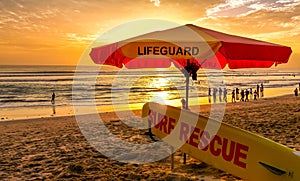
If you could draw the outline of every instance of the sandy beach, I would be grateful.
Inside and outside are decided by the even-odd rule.
[[[83,1],[77,0],[55,1],[27,0],[2,0],[0,4],[0,51],[0,181],[119,181],[287,181],[300,181],[300,25],[300,0],[236,1],[181,1],[151,0],[144,1],[106,0]]]
[[[171,171],[169,158],[157,162],[146,164],[133,164],[121,163],[110,159],[100,153],[90,145],[82,134],[78,126],[74,116],[65,116],[63,117],[55,117],[31,119],[14,121],[4,121],[0,122],[0,179],[3,180],[203,180],[207,181],[212,180],[239,180],[236,177],[200,162],[188,156],[186,165],[183,164],[182,152],[178,151],[175,154],[175,170]],[[226,109],[223,121],[227,123],[258,134],[294,149],[300,150],[300,98],[292,95],[278,97],[261,99],[257,101],[228,103]],[[146,130],[140,130],[126,126],[113,111],[99,114],[112,133],[119,136],[126,141],[134,143],[149,143],[153,141],[145,134]],[[200,111],[202,115],[209,116],[210,105],[203,105]],[[135,115],[141,115],[141,111],[135,111]],[[191,107],[191,111],[196,111],[197,107]]]

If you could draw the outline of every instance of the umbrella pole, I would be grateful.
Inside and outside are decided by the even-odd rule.
[[[188,104],[189,100],[188,102],[189,96],[189,73],[185,73],[186,81],[186,98],[185,105],[184,109],[188,110],[189,109]],[[186,163],[186,153],[184,153],[183,157],[184,155],[183,162],[185,165]]]
[[[186,98],[185,105],[184,109],[188,110],[189,109],[188,105],[189,93],[189,74],[185,74],[186,78],[186,97],[185,95]]]

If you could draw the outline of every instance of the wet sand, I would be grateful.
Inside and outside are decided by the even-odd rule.
[[[74,115],[74,109],[74,105],[67,105],[61,102],[56,102],[56,104],[51,104],[50,101],[48,105],[23,106],[15,107],[14,106],[2,107],[0,109],[0,121],[4,121],[26,119],[39,118],[44,117],[42,118],[61,116],[67,116]],[[97,110],[99,113],[116,111],[135,110],[140,110],[144,103],[135,103],[133,104],[119,104],[116,106],[111,104],[103,105],[97,105]],[[287,88],[266,88],[264,92],[265,92],[265,97],[267,98],[280,96],[290,94],[295,89]],[[207,97],[189,97],[189,105],[192,106],[203,105],[210,104]],[[182,106],[181,99],[174,99],[172,100],[163,100],[163,103],[166,104],[176,106]],[[76,105],[75,107],[81,109],[86,109],[87,105]],[[229,91],[227,95],[227,100],[231,100],[231,92]],[[217,103],[219,103],[219,98],[217,95]]]
[[[3,180],[203,180],[207,181],[216,179],[219,180],[238,180],[234,176],[214,168],[203,163],[188,156],[186,165],[183,164],[182,154],[179,150],[175,154],[175,167],[172,173],[170,169],[170,158],[147,164],[135,164],[121,163],[108,158],[97,151],[88,143],[78,127],[76,120],[74,116],[67,116],[63,117],[54,117],[0,122],[0,179]],[[300,151],[300,97],[289,96],[261,99],[257,101],[231,103],[227,104],[226,110],[223,121],[227,123],[258,134]],[[124,124],[115,113],[110,112],[100,114],[102,119],[111,132],[126,141],[139,144],[152,142],[150,138],[145,134],[146,130],[141,130],[129,127]],[[210,105],[203,105],[200,110],[202,115],[209,116]],[[135,111],[135,115],[140,115],[142,111]],[[192,112],[199,108],[197,107],[191,107]]]

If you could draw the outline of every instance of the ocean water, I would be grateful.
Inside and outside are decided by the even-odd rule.
[[[0,66],[0,108],[19,108],[41,106],[50,106],[51,96],[54,91],[56,95],[56,101],[55,106],[73,106],[75,100],[76,104],[85,105],[95,104],[97,106],[106,106],[128,104],[142,104],[149,101],[163,100],[168,101],[175,100],[180,102],[180,99],[185,97],[186,84],[184,75],[177,69],[137,69],[133,70],[119,69],[108,67],[103,67],[93,71],[86,69],[76,70],[76,66]],[[255,88],[257,84],[263,83],[266,90],[271,89],[278,90],[276,95],[279,95],[288,93],[292,94],[294,89],[299,86],[300,80],[300,70],[292,69],[273,69],[239,69],[233,70],[227,69],[220,71],[213,70],[207,71],[200,70],[198,73],[198,81],[192,81],[190,78],[189,91],[189,97],[191,98],[207,96],[208,87],[214,87],[220,85],[225,86],[229,95],[234,88],[244,89]]]

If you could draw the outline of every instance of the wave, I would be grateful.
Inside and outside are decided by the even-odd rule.
[[[35,100],[31,99],[27,100],[29,99],[5,99],[1,98],[0,101],[1,102],[3,103],[7,103],[12,102],[10,103],[17,102],[26,102],[24,103],[29,102],[27,103],[34,102],[50,102],[50,100],[48,99],[33,99]]]
[[[22,79],[0,79],[0,82],[6,83],[10,83],[10,82],[12,83],[25,82],[29,83],[27,82],[33,82],[31,83],[38,82],[55,82],[62,81],[64,82],[69,81],[73,81],[73,78],[67,78],[65,79],[45,79],[47,80],[43,79],[34,79],[28,80],[24,79],[20,80]]]
[[[145,71],[141,70],[119,70],[104,69],[98,72],[94,71],[95,69],[91,71],[84,70],[76,71],[76,67],[47,67],[41,66],[24,68],[19,66],[18,68],[10,67],[0,67],[0,107],[22,106],[51,105],[50,102],[52,91],[56,91],[58,105],[73,105],[73,101],[79,104],[88,105],[95,101],[97,105],[108,105],[113,103],[123,103],[127,101],[131,103],[143,103],[158,95],[165,96],[164,98],[170,100],[179,98],[178,95],[184,93],[186,89],[184,75],[178,70],[165,70],[167,71],[149,70]],[[190,97],[206,97],[208,88],[219,84],[223,77],[224,84],[229,91],[237,87],[242,89],[251,87],[255,88],[257,84],[263,83],[266,88],[281,88],[298,86],[300,82],[300,71],[284,71],[272,70],[268,71],[254,70],[249,71],[239,70],[226,70],[221,73],[218,71],[198,71],[198,78],[200,85],[192,82],[189,87],[190,93]],[[166,79],[169,81],[161,81],[161,79]]]

